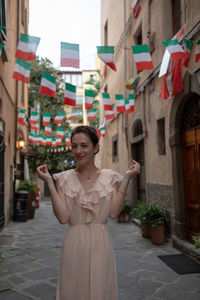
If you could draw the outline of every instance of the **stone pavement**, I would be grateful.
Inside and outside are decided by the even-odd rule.
[[[42,202],[36,211],[34,219],[27,222],[21,223],[10,222],[7,228],[2,231],[0,235],[0,300],[55,300],[57,275],[62,244],[62,242],[67,225],[60,225],[53,215],[50,202]],[[161,299],[186,300],[200,300],[200,274],[179,275],[164,264],[157,256],[164,254],[175,254],[180,252],[172,247],[169,242],[162,246],[153,246],[150,241],[142,238],[138,227],[132,223],[120,224],[114,220],[110,220],[109,225],[117,261],[119,293],[119,300],[157,300]]]

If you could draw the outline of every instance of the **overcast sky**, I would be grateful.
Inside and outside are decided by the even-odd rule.
[[[49,58],[53,63],[54,67],[63,70],[68,69],[66,68],[60,67],[60,42],[76,43],[80,45],[80,69],[95,69],[95,60],[96,46],[100,45],[100,0],[29,0],[29,34],[41,38],[39,46],[37,51],[37,55]]]

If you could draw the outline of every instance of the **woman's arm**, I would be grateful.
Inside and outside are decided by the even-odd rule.
[[[43,165],[37,168],[38,177],[45,181],[48,186],[50,192],[53,209],[53,211],[56,217],[61,224],[65,224],[67,223],[69,218],[69,214],[66,201],[65,199],[65,195],[62,190],[60,186],[58,179],[56,183],[56,188],[55,188],[52,177],[51,176],[49,173],[46,165]]]
[[[115,185],[113,187],[113,196],[112,196],[110,212],[109,217],[113,219],[114,219],[118,217],[123,207],[127,189],[129,182],[131,178],[132,177],[140,173],[140,164],[133,160],[132,159],[132,164],[131,166],[126,172],[122,180],[119,190],[117,188],[118,184],[116,182]]]

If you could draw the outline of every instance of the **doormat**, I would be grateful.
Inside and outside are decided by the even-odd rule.
[[[174,271],[179,274],[185,274],[196,273],[200,273],[200,263],[199,263],[189,256],[184,254],[177,254],[173,255],[161,255],[157,257],[160,259],[169,267]]]

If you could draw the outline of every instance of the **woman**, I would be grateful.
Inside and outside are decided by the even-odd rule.
[[[39,177],[47,183],[50,191],[54,213],[60,223],[70,225],[65,236],[62,251],[58,283],[57,292],[57,300],[117,300],[117,284],[115,258],[107,225],[108,216],[113,219],[118,217],[123,205],[128,184],[131,177],[139,173],[140,167],[139,163],[133,160],[131,166],[125,173],[123,177],[119,174],[109,169],[100,169],[96,167],[94,162],[95,154],[99,151],[98,136],[96,131],[93,127],[87,126],[78,126],[72,131],[71,140],[72,153],[77,163],[77,168],[52,175],[56,181],[56,190],[53,181],[45,165],[38,167],[37,171]],[[121,182],[120,188],[118,190],[118,182]]]

